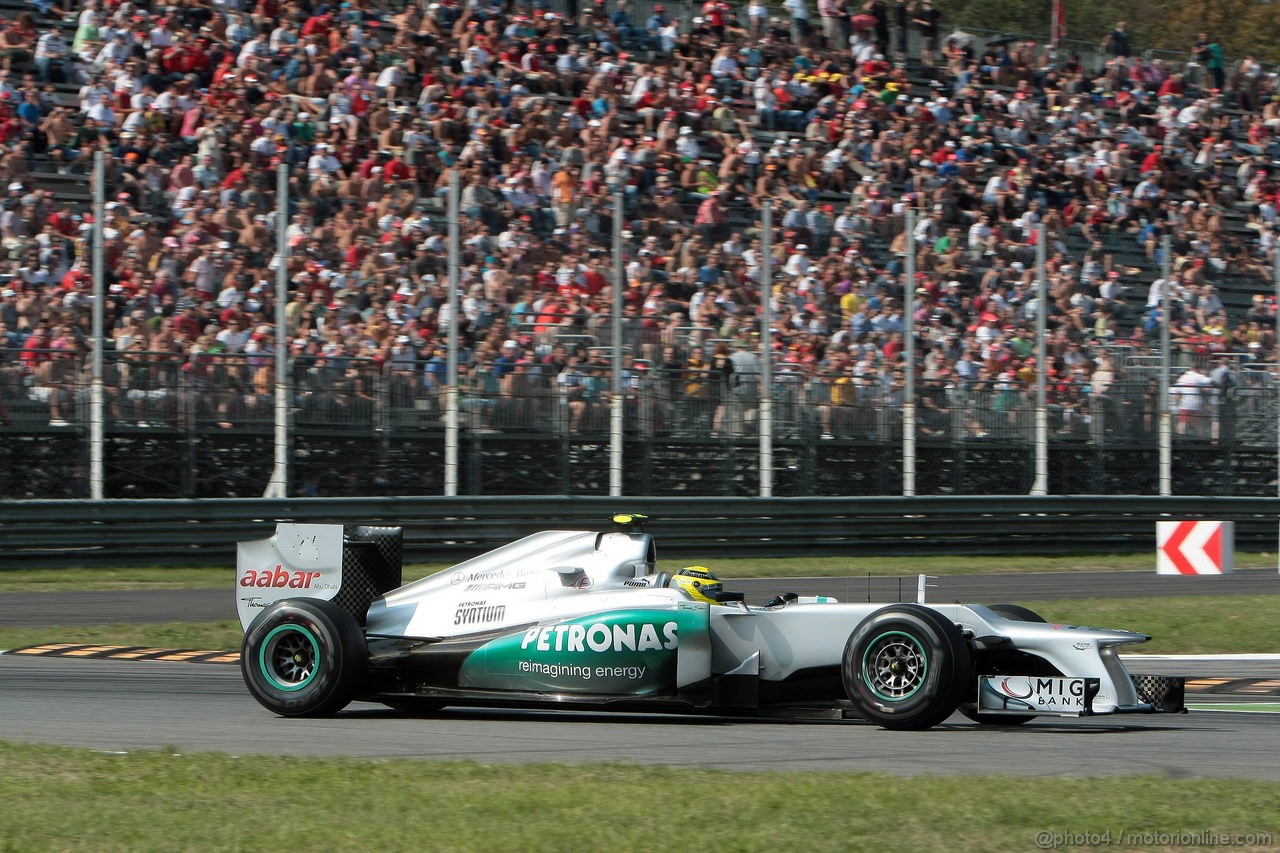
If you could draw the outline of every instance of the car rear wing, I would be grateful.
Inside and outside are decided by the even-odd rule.
[[[236,580],[237,614],[245,630],[261,610],[273,602],[287,598],[313,598],[332,601],[352,615],[362,627],[372,600],[402,585],[403,528],[387,526],[279,523],[273,536],[265,539],[238,543]]]

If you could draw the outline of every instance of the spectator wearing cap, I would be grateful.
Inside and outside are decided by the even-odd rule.
[[[686,125],[680,128],[675,146],[678,155],[691,161],[699,161],[701,157],[701,145],[696,136],[695,129],[690,125]]]
[[[797,278],[805,274],[812,263],[809,254],[809,246],[803,242],[795,246],[795,251],[788,257],[784,266],[784,272],[793,278]]]
[[[667,15],[667,10],[663,4],[655,4],[652,8],[652,12],[645,24],[645,35],[641,49],[659,51],[663,50],[661,42],[662,32],[672,23],[672,19]]]

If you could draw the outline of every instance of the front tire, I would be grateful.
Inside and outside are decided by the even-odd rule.
[[[842,679],[846,693],[860,715],[888,729],[922,729],[934,726],[951,716],[963,697],[972,671],[969,647],[957,626],[936,611],[917,604],[897,604],[876,611],[857,627],[848,640],[842,659]]]
[[[1035,719],[1036,715],[985,714],[977,712],[977,702],[960,702],[959,709],[962,714],[971,720],[983,725],[1006,726],[1018,726]],[[1047,623],[1043,617],[1028,608],[1013,604],[994,604],[988,606],[990,610],[1009,620],[1036,623]],[[994,673],[978,673],[981,675]]]
[[[359,625],[348,612],[328,601],[298,598],[279,601],[266,608],[250,625],[242,645],[241,666],[244,680],[254,698],[265,707],[282,716],[327,716],[337,713],[350,703],[363,681],[368,661],[367,645]]]

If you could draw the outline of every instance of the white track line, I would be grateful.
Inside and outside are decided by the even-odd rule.
[[[1224,662],[1233,661],[1280,661],[1280,654],[1260,653],[1245,653],[1241,654],[1191,654],[1177,655],[1155,654],[1129,654],[1120,656],[1122,660],[1153,661],[1220,661]]]
[[[1187,706],[1189,711],[1197,713],[1251,714],[1272,714],[1270,715],[1280,714],[1280,712],[1273,709],[1259,710],[1252,710],[1240,708],[1225,708],[1212,705],[1208,706],[1192,705]]]

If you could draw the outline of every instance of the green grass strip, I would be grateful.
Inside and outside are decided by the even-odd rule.
[[[153,647],[171,649],[220,650],[239,650],[243,636],[239,621],[223,620],[211,622],[126,623],[110,625],[0,628],[0,650],[54,643],[92,644]]]
[[[7,850],[176,851],[196,850],[617,851],[927,851],[1036,849],[1038,833],[1247,832],[1280,836],[1275,783],[1237,780],[1183,780],[1158,777],[1075,778],[943,777],[901,778],[883,774],[729,772],[624,766],[486,766],[477,763],[173,754],[146,750],[125,755],[0,743],[0,848]]]
[[[1053,622],[1130,630],[1151,635],[1153,639],[1147,644],[1125,647],[1122,652],[1138,654],[1204,654],[1271,653],[1280,651],[1280,619],[1276,618],[1274,596],[1229,596],[1196,596],[1108,599],[1079,599],[1038,602],[1018,601]]]
[[[1150,634],[1154,639],[1148,644],[1125,648],[1126,653],[1175,654],[1218,654],[1280,651],[1280,623],[1268,596],[1187,596],[1119,599],[1077,599],[1041,602],[1019,601],[1053,622],[1125,629]],[[243,636],[238,621],[197,622],[137,623],[98,626],[0,628],[0,650],[47,643],[89,643],[217,650],[238,650]]]
[[[1270,703],[1258,702],[1256,703],[1188,703],[1188,707],[1193,711],[1223,711],[1257,713],[1280,713],[1280,703]]]
[[[659,569],[671,572],[686,565],[701,564],[710,566],[723,578],[814,577],[865,577],[868,572],[876,576],[901,576],[913,578],[919,573],[937,575],[990,574],[1048,572],[1129,571],[1155,572],[1155,555],[1151,554],[1097,554],[1009,557],[970,556],[739,558],[687,558],[663,556],[659,561]],[[9,564],[0,571],[0,593],[128,589],[231,589],[234,582],[234,568],[171,567],[26,569]],[[1267,553],[1239,553],[1235,560],[1237,567],[1276,567],[1276,555]],[[404,567],[403,578],[407,582],[447,568],[447,564],[415,564]]]

